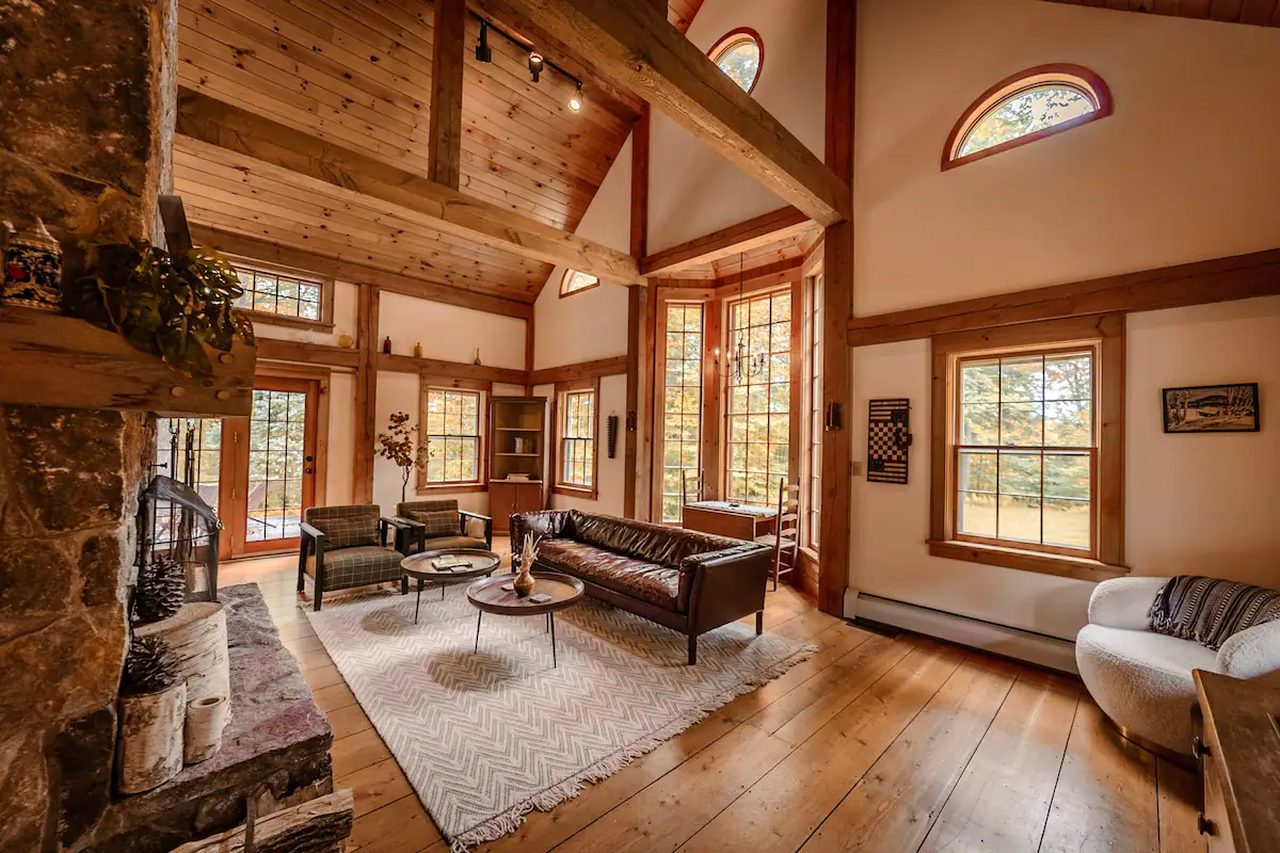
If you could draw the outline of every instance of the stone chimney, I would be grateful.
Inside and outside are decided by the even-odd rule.
[[[143,414],[12,406],[0,410],[0,730],[0,851],[76,850],[109,803],[116,732],[116,702],[127,639],[125,596],[135,554],[134,514],[150,456],[151,437]],[[75,264],[78,241],[91,236],[146,239],[159,232],[155,199],[171,185],[170,153],[175,110],[176,0],[0,0],[0,218],[24,225],[41,216]]]

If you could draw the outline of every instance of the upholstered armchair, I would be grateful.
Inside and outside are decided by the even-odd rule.
[[[306,509],[301,527],[297,590],[303,592],[307,574],[313,578],[315,612],[321,610],[323,593],[391,581],[401,581],[401,594],[407,594],[408,586],[401,564],[404,554],[387,545],[390,530],[395,527],[397,543],[403,536],[400,531],[405,526],[393,519],[382,518],[377,504],[318,507]]]
[[[1192,745],[1191,709],[1197,698],[1191,670],[1199,669],[1243,679],[1280,676],[1280,620],[1256,625],[1229,636],[1216,651],[1200,643],[1150,631],[1148,613],[1159,589],[1170,579],[1162,577],[1127,577],[1100,582],[1092,593],[1088,610],[1089,623],[1079,633],[1075,644],[1078,670],[1091,696],[1110,719],[1136,740],[1182,754],[1190,754]]]
[[[395,521],[403,527],[406,535],[399,546],[407,553],[449,548],[472,548],[490,550],[492,545],[492,518],[459,509],[457,500],[450,499],[402,502],[397,504]],[[483,525],[483,537],[467,533],[468,521],[473,521],[476,526]]]

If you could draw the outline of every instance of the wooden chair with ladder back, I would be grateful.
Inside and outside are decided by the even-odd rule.
[[[682,505],[689,505],[698,502],[702,500],[702,476],[700,472],[693,470],[684,470],[682,473]]]
[[[779,485],[775,533],[755,538],[756,543],[767,545],[773,549],[773,555],[771,573],[774,592],[778,589],[779,577],[794,570],[797,564],[799,541],[799,502],[800,488],[799,484],[789,484],[780,478]]]

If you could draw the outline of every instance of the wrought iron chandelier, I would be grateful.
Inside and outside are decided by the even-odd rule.
[[[768,369],[768,354],[764,352],[751,354],[747,342],[747,331],[739,327],[736,339],[726,365],[722,365],[718,345],[714,350],[714,365],[717,373],[728,378],[732,384],[742,384],[744,381],[758,377]],[[739,286],[739,303],[741,303],[744,293],[744,255],[740,253]]]

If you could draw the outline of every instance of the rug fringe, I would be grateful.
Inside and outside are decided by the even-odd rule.
[[[451,853],[467,853],[476,845],[500,839],[517,831],[528,813],[536,809],[545,812],[579,795],[591,785],[607,779],[631,763],[702,720],[736,698],[751,692],[779,677],[796,665],[806,660],[818,651],[818,645],[810,643],[781,659],[730,690],[723,691],[649,735],[598,761],[574,776],[541,791],[450,840]]]

